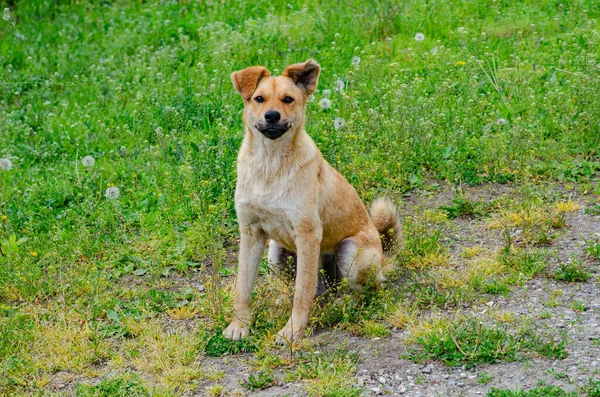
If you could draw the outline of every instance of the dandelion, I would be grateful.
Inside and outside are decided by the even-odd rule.
[[[464,61],[457,61],[455,64],[455,66],[462,66],[466,65],[466,62]]]
[[[112,187],[108,187],[105,192],[105,197],[109,199],[116,199],[120,196],[120,192],[119,188],[115,186],[110,186]]]
[[[359,66],[361,62],[361,58],[357,56],[354,56],[351,61],[351,62],[354,67],[359,67]]]
[[[81,159],[81,161],[84,166],[89,168],[94,166],[95,162],[95,160],[92,156],[88,155]]]
[[[331,94],[331,90],[330,89],[327,89],[323,90],[323,95],[325,98],[329,98]]]
[[[334,126],[336,130],[340,130],[344,128],[346,124],[345,120],[342,118],[336,118],[334,121]]]
[[[0,158],[0,170],[4,171],[8,171],[11,170],[13,165],[10,159],[6,157],[4,158]]]
[[[508,121],[507,120],[503,118],[500,118],[495,122],[499,125],[503,125],[508,123]]]
[[[35,251],[30,251],[29,254],[34,257],[37,257],[38,255],[39,254]]]
[[[416,33],[414,39],[419,42],[424,40],[425,38],[424,34],[422,33]]]
[[[345,87],[345,83],[341,80],[338,79],[335,83],[334,86],[334,88],[336,92],[340,92],[343,91],[344,87]]]
[[[5,215],[1,215],[0,218],[0,220],[7,220],[8,217]]]
[[[319,107],[324,110],[329,109],[331,106],[331,102],[329,99],[325,98],[322,98],[319,103]]]

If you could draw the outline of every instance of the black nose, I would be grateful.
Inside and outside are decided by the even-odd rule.
[[[270,110],[266,112],[264,116],[265,120],[269,123],[276,123],[280,120],[281,116],[279,112],[278,111]]]

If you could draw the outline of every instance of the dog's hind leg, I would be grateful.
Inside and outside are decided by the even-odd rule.
[[[290,279],[294,278],[296,273],[297,259],[296,253],[288,250],[284,248],[274,240],[269,240],[268,261],[277,275],[281,277],[286,277]],[[327,289],[327,280],[320,272],[317,287],[316,296],[319,296],[325,293]],[[331,254],[326,255],[321,255],[319,269],[323,269],[325,264],[332,262]]]
[[[295,253],[284,248],[274,240],[271,239],[269,243],[268,256],[268,261],[277,275],[293,278],[295,274],[296,270],[297,257]]]
[[[383,256],[381,245],[378,235],[370,236],[374,233],[367,233],[361,232],[356,235],[345,239],[340,242],[336,248],[334,261],[339,272],[339,278],[347,278],[350,288],[360,290],[369,282],[369,276],[374,276],[376,284],[384,280],[381,267]]]

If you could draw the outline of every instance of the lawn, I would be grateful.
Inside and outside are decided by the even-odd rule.
[[[0,0],[0,319],[0,395],[156,396],[241,393],[293,383],[309,395],[359,395],[370,391],[355,378],[364,358],[342,343],[327,350],[317,343],[316,334],[334,329],[344,338],[367,340],[405,333],[406,360],[472,367],[536,357],[561,361],[572,338],[535,329],[545,314],[514,320],[509,313],[486,314],[483,325],[463,310],[502,295],[508,298],[537,280],[557,286],[585,285],[598,288],[599,241],[591,229],[585,236],[585,250],[563,251],[556,242],[564,234],[578,232],[575,218],[593,225],[600,208],[600,1],[562,1],[452,0],[420,1],[313,1]],[[343,284],[315,305],[310,325],[316,336],[288,349],[273,346],[273,337],[289,314],[290,283],[274,277],[264,262],[255,294],[253,336],[242,343],[232,343],[219,336],[230,317],[239,236],[233,203],[236,155],[243,136],[242,101],[229,80],[231,72],[260,63],[278,75],[286,65],[314,58],[323,67],[318,90],[308,108],[307,130],[329,162],[345,176],[366,203],[383,194],[391,197],[403,207],[404,236],[389,283],[382,289],[351,294]],[[457,247],[450,240],[468,222],[494,235],[499,245],[474,244]],[[553,301],[583,316],[588,310],[552,291]],[[234,371],[228,364],[251,374],[233,387],[225,382]],[[441,205],[420,204],[447,191],[455,192]],[[501,194],[480,199],[476,194],[491,186]]]

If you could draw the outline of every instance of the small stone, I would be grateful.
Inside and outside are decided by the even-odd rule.
[[[378,379],[379,382],[384,385],[386,384],[386,378],[382,376],[381,375]]]
[[[432,372],[433,366],[430,364],[423,368],[422,372],[428,374],[430,374]]]
[[[404,393],[408,390],[407,389],[405,386],[401,386],[399,389],[399,393]]]

